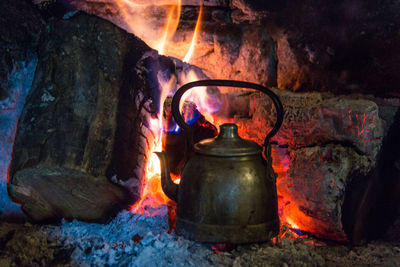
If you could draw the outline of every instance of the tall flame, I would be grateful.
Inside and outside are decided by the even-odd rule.
[[[159,43],[157,48],[156,48],[158,51],[162,56],[165,52],[165,46],[167,42],[168,42],[175,32],[178,26],[181,13],[181,0],[177,0],[177,4],[170,9],[166,25],[165,26],[164,32],[160,42]]]
[[[185,62],[189,62],[193,54],[195,45],[196,42],[199,34],[200,28],[200,24],[202,15],[202,11],[203,7],[201,5],[200,8],[196,24],[189,50],[188,51],[183,60]]]
[[[132,207],[135,212],[146,213],[145,207],[159,204],[167,202],[167,198],[163,193],[161,188],[160,177],[161,177],[160,162],[158,158],[153,152],[162,150],[163,128],[162,117],[164,106],[163,104],[167,96],[176,91],[176,81],[174,77],[167,81],[159,81],[161,89],[160,104],[158,117],[149,119],[149,127],[152,133],[152,137],[149,143],[149,148],[146,153],[145,180],[141,200]],[[181,0],[176,0],[176,4],[169,8],[167,18],[160,38],[153,42],[152,47],[158,50],[159,54],[164,54],[178,26],[181,13]],[[207,97],[207,92],[205,87],[203,88],[198,88],[193,92],[184,95],[184,99],[189,100],[197,104],[200,112],[206,115],[207,120],[213,121],[211,114],[215,112],[212,107],[207,104],[211,101]],[[136,32],[137,23],[131,23],[135,22],[125,10],[120,3],[124,3],[132,7],[142,7],[147,5],[137,1],[134,3],[127,0],[117,0],[116,2],[132,32]],[[200,7],[199,13],[191,42],[188,50],[182,61],[188,62],[193,55],[200,29],[200,23],[202,16],[202,7]],[[198,75],[193,71],[189,71],[186,75],[182,74],[182,79],[184,83],[199,80]],[[175,177],[177,183],[180,177]]]
[[[174,80],[172,78],[167,82],[159,81],[161,89],[159,113],[157,118],[150,118],[149,123],[149,128],[153,134],[152,138],[148,138],[149,142],[149,148],[146,152],[146,158],[147,160],[145,168],[145,176],[144,187],[142,191],[140,200],[132,206],[132,210],[137,213],[146,213],[146,206],[153,206],[166,203],[168,199],[162,190],[160,181],[161,175],[161,168],[159,159],[153,152],[162,150],[162,142],[163,132],[162,116],[164,108],[163,104],[171,89],[173,89]]]

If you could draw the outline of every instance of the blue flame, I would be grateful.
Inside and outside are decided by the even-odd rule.
[[[185,121],[188,125],[192,125],[193,124],[201,117],[201,113],[196,109],[197,110],[194,110],[192,117],[188,119],[185,119]],[[176,123],[175,121],[174,121],[170,123],[174,123],[175,127],[170,126],[167,132],[171,133],[171,132],[175,133],[179,133],[180,132],[180,128]],[[186,117],[184,116],[183,116],[184,118]]]

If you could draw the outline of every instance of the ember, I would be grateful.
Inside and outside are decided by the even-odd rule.
[[[236,248],[238,246],[234,244],[224,243],[218,243],[211,246],[212,250],[217,254],[221,252],[230,252]]]

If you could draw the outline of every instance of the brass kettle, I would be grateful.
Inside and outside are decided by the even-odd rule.
[[[162,175],[161,179],[163,192],[171,199],[177,202],[177,210],[176,233],[187,238],[203,242],[232,243],[245,243],[266,241],[279,233],[279,220],[277,208],[276,175],[272,168],[269,140],[279,129],[283,120],[283,106],[277,95],[267,88],[260,85],[245,82],[224,80],[203,80],[189,83],[181,87],[175,94],[172,101],[172,114],[177,124],[190,136],[191,126],[186,124],[179,111],[179,103],[183,94],[192,87],[201,86],[219,86],[238,87],[256,89],[266,93],[272,100],[276,108],[277,120],[274,127],[265,139],[264,149],[265,160],[262,156],[262,148],[255,142],[240,138],[238,134],[238,126],[229,123],[221,125],[219,135],[215,138],[203,140],[194,145],[195,154],[188,161],[184,167],[179,186],[171,180],[165,152],[156,152],[161,162]]]

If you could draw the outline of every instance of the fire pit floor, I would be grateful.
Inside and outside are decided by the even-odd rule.
[[[162,205],[155,209],[151,210],[153,217],[127,212],[121,212],[114,220],[107,224],[93,224],[74,221],[70,222],[63,222],[59,225],[32,225],[28,223],[21,224],[0,222],[0,266],[379,266],[400,266],[400,243],[392,243],[385,241],[376,241],[364,246],[351,247],[337,244],[326,244],[307,238],[289,239],[285,237],[276,242],[238,246],[231,250],[225,251],[218,246],[190,241],[168,232],[167,206]]]

